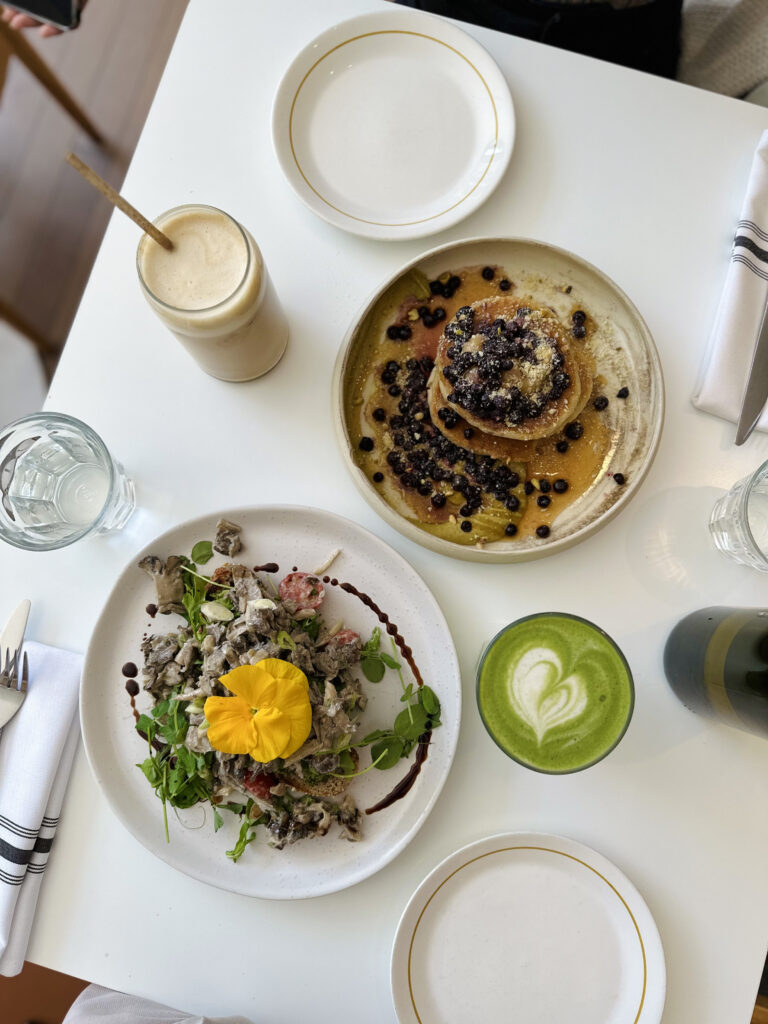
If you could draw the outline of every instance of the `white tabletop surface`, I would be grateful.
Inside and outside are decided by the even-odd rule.
[[[396,244],[367,241],[332,228],[305,209],[282,178],[270,144],[270,104],[282,73],[298,49],[333,22],[378,6],[373,0],[228,0],[192,0],[123,190],[150,215],[188,200],[219,204],[247,225],[259,241],[291,323],[291,342],[281,365],[261,381],[231,386],[205,377],[145,305],[133,270],[137,231],[123,216],[114,216],[51,390],[49,408],[76,414],[94,426],[136,481],[139,510],[124,532],[45,555],[0,550],[0,621],[24,595],[32,598],[31,638],[83,650],[114,578],[140,547],[173,523],[221,507],[279,501],[328,507],[368,527],[405,555],[432,588],[452,629],[463,673],[465,710],[455,765],[431,818],[407,850],[377,875],[346,892],[305,902],[263,902],[229,894],[186,878],[147,853],[116,821],[79,754],[43,891],[29,956],[39,964],[198,1012],[243,1014],[265,1024],[333,1022],[351,1015],[370,1024],[393,1022],[388,975],[391,943],[402,907],[425,874],[450,851],[490,833],[511,830],[551,831],[587,843],[614,861],[643,893],[659,926],[668,965],[667,1024],[747,1024],[768,939],[768,742],[689,714],[668,691],[660,662],[665,636],[680,616],[700,606],[764,604],[766,579],[714,551],[705,526],[715,497],[768,456],[768,436],[755,434],[741,450],[733,447],[734,427],[695,411],[688,401],[721,287],[753,151],[768,122],[767,110],[475,27],[467,28],[495,57],[510,83],[518,118],[517,147],[500,189],[472,217],[433,239]],[[330,372],[341,337],[361,303],[395,267],[436,243],[482,234],[532,236],[573,250],[609,273],[639,306],[659,346],[667,385],[667,420],[658,457],[637,498],[598,535],[554,558],[516,566],[465,564],[415,546],[381,522],[353,488],[335,444],[329,408]],[[540,776],[509,761],[486,736],[474,702],[474,668],[483,643],[512,618],[551,608],[579,613],[601,624],[621,645],[636,675],[637,703],[631,728],[617,750],[599,766],[569,777]],[[205,422],[223,412],[232,440],[223,453]]]

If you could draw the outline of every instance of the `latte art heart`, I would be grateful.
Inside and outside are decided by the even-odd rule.
[[[576,718],[584,712],[588,704],[587,685],[585,679],[576,672],[564,678],[562,663],[556,652],[546,647],[536,647],[528,650],[510,667],[507,682],[507,691],[511,706],[516,715],[532,729],[540,746],[547,732]]]

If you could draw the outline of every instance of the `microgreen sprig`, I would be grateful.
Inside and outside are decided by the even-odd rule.
[[[400,671],[400,664],[396,659],[384,652],[380,652],[381,632],[380,627],[375,627],[369,639],[363,647],[361,653],[361,669],[368,680],[374,683],[380,682],[384,677],[386,667]]]
[[[433,690],[427,685],[417,686],[405,683],[401,666],[396,658],[380,651],[381,631],[377,626],[362,650],[361,668],[369,681],[378,682],[384,677],[385,667],[397,670],[402,692],[400,699],[406,706],[396,717],[391,729],[375,730],[353,746],[360,747],[371,746],[372,766],[384,771],[391,768],[402,758],[408,756],[422,736],[440,725],[440,702]],[[391,637],[393,655],[398,652],[394,641]]]

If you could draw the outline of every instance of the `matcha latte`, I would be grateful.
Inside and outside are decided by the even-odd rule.
[[[575,772],[596,763],[616,746],[629,724],[634,704],[634,690],[631,672],[621,652],[608,635],[587,620],[563,613],[545,613],[518,620],[505,628],[489,644],[478,668],[477,697],[481,717],[493,740],[511,757],[531,769],[553,774]]]

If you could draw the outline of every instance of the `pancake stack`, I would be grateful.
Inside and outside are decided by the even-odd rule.
[[[434,368],[428,386],[430,412],[436,428],[454,433],[461,426],[472,450],[500,457],[524,457],[528,443],[555,435],[578,416],[591,396],[595,366],[587,344],[570,336],[554,312],[534,306],[530,301],[497,295],[461,308],[447,325],[439,341]]]

